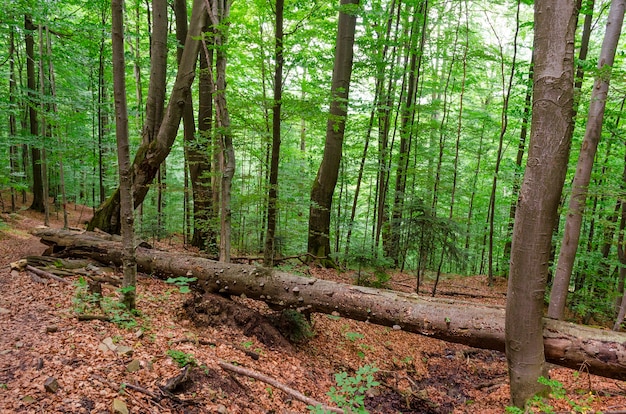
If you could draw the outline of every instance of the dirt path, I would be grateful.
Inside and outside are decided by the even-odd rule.
[[[37,280],[25,271],[12,276],[7,264],[28,255],[39,255],[47,248],[27,232],[43,222],[40,215],[23,211],[13,215],[2,214],[2,221],[8,225],[0,233],[0,413],[109,413],[115,400],[122,402],[134,413],[307,413],[307,406],[286,393],[260,381],[225,371],[218,363],[227,362],[258,372],[319,401],[332,403],[326,392],[335,385],[334,374],[342,371],[353,377],[360,367],[376,367],[375,379],[382,384],[367,392],[365,406],[372,413],[504,413],[508,400],[506,362],[503,354],[493,351],[478,350],[378,326],[325,315],[313,315],[314,337],[298,345],[265,344],[257,336],[246,336],[243,329],[235,324],[211,326],[202,322],[195,323],[186,318],[184,303],[192,294],[181,294],[176,287],[143,274],[138,287],[140,316],[122,325],[98,320],[79,322],[74,311],[87,303],[78,296],[77,277],[69,278],[73,284]],[[621,382],[608,380],[555,367],[550,374],[568,390],[567,399],[547,401],[557,412],[572,412],[572,402],[589,411],[622,412],[626,409],[626,386]],[[503,303],[504,281],[494,288],[487,288],[483,277],[443,280],[441,291],[487,293],[483,301]],[[182,371],[179,363],[184,360],[194,362],[189,378],[170,396],[159,389]],[[317,276],[350,282],[350,275],[311,269]],[[395,275],[392,287],[410,290],[410,275]],[[86,219],[85,211],[71,209],[71,226]],[[265,315],[272,314],[263,304],[238,300]],[[104,286],[104,295],[112,297],[116,295],[115,287]],[[59,388],[46,390],[46,383],[55,381]],[[208,307],[204,313],[217,312],[215,307]],[[55,217],[53,227],[62,226]]]

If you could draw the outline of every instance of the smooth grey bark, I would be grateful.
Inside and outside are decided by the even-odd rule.
[[[120,210],[121,220],[123,277],[121,302],[130,310],[135,309],[136,305],[136,280],[137,266],[135,258],[134,227],[134,212],[132,194],[132,180],[128,130],[128,115],[126,99],[124,46],[123,15],[123,0],[112,0],[111,4],[112,12],[112,45],[113,67],[114,93],[116,120],[116,134],[118,158],[120,191]]]
[[[574,0],[537,0],[535,4],[534,73],[533,103],[531,125],[531,139],[524,177],[520,191],[513,234],[506,311],[506,348],[512,404],[522,408],[528,400],[546,389],[537,379],[547,374],[543,335],[543,304],[547,280],[553,228],[558,218],[558,209],[568,162],[573,124],[574,80],[574,40],[577,12]]]
[[[590,102],[585,134],[580,151],[575,174],[573,181],[567,216],[555,275],[550,298],[550,304],[548,310],[548,316],[555,319],[563,319],[569,285],[579,243],[583,215],[586,203],[588,188],[599,141],[600,141],[606,103],[614,59],[621,32],[626,4],[626,0],[612,0],[607,21],[605,34],[598,62],[598,69]]]

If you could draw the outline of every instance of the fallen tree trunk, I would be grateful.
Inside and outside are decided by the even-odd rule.
[[[203,291],[231,295],[244,295],[249,298],[261,300],[275,306],[338,315],[348,318],[388,326],[439,339],[479,348],[505,351],[504,319],[505,311],[500,307],[436,298],[429,298],[399,292],[355,286],[309,277],[295,275],[254,266],[219,262],[186,254],[164,252],[139,246],[136,252],[138,266],[143,272],[157,275],[197,277],[197,286]],[[559,321],[544,319],[544,343],[547,362],[575,369],[582,369],[596,375],[626,380],[626,334]],[[54,251],[64,256],[91,258],[107,264],[121,265],[121,243],[112,239],[106,240],[94,233],[79,233],[57,229],[45,229],[34,232],[46,244],[55,246]]]

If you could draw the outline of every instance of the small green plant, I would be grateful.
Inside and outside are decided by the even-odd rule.
[[[180,277],[172,278],[168,278],[165,283],[173,284],[177,286],[181,294],[182,293],[188,293],[191,291],[189,285],[190,283],[194,282],[198,279],[194,277],[186,277],[182,276]]]
[[[538,378],[538,383],[548,386],[550,390],[550,398],[557,400],[565,400],[572,408],[571,413],[589,413],[593,411],[589,405],[593,400],[593,395],[581,404],[567,397],[567,393],[562,383],[556,380],[543,377]],[[528,401],[526,409],[522,409],[517,407],[506,407],[506,412],[514,414],[524,414],[528,412],[537,412],[551,414],[556,412],[554,407],[549,402],[550,399],[537,395]]]
[[[88,283],[85,278],[81,277],[74,283],[75,289],[75,293],[72,300],[74,312],[78,314],[93,314],[102,313],[107,316],[111,322],[125,329],[130,329],[135,328],[138,324],[135,317],[140,315],[137,309],[130,311],[116,298],[112,297],[90,292]],[[119,292],[123,293],[121,288]]]
[[[346,332],[344,335],[346,338],[352,342],[354,342],[358,339],[363,339],[364,337],[364,335],[360,333],[356,332]]]
[[[335,373],[335,381],[338,387],[332,387],[327,394],[338,407],[349,413],[360,414],[367,414],[368,412],[365,408],[364,399],[365,401],[365,393],[372,388],[381,384],[374,379],[373,374],[379,370],[373,365],[366,365],[358,369],[354,377],[349,377],[346,372]],[[325,414],[329,411],[324,410],[322,406],[308,406],[310,413],[319,414]]]
[[[182,368],[189,365],[194,366],[198,366],[197,362],[195,358],[192,354],[185,353],[185,352],[173,349],[171,349],[166,352],[169,357],[174,361]]]

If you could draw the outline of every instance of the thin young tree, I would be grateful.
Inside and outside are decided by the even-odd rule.
[[[503,156],[504,146],[504,138],[506,134],[508,126],[508,110],[515,71],[517,52],[517,46],[520,23],[519,16],[521,1],[517,0],[516,23],[513,39],[513,54],[508,83],[505,78],[505,60],[502,43],[493,25],[492,30],[495,36],[498,40],[500,55],[502,94],[503,104],[502,102],[500,132],[499,137],[494,174],[493,174],[491,191],[488,212],[489,237],[488,264],[488,282],[490,286],[493,285],[494,279],[493,261],[494,251],[494,233],[498,177]]]
[[[570,281],[578,246],[590,179],[598,144],[600,140],[612,68],[620,36],[626,5],[626,0],[612,0],[607,21],[605,34],[598,62],[598,69],[590,102],[585,134],[580,151],[573,183],[559,257],[549,302],[548,317],[555,319],[563,318]]]
[[[226,67],[227,61],[226,52],[228,25],[230,10],[230,0],[208,0],[207,8],[212,32],[212,47],[215,51],[215,74],[211,78],[216,118],[216,133],[218,137],[219,149],[219,169],[221,174],[220,191],[220,227],[219,260],[225,262],[230,262],[231,248],[231,198],[232,182],[235,171],[235,156],[232,138],[232,134],[226,96]]]
[[[523,407],[529,398],[546,389],[537,380],[547,374],[544,349],[543,328],[543,304],[548,272],[548,262],[551,250],[552,230],[558,218],[558,208],[568,163],[571,131],[573,127],[574,75],[574,39],[577,13],[575,0],[535,0],[535,21],[534,51],[535,55],[533,99],[531,126],[531,139],[524,177],[520,192],[513,234],[505,323],[506,348],[512,405]]]
[[[264,256],[264,263],[268,268],[273,266],[275,250],[275,238],[277,215],[278,189],[278,175],[280,151],[281,139],[281,116],[284,60],[283,53],[283,40],[284,0],[276,0],[275,7],[275,45],[274,56],[275,60],[274,83],[274,96],[272,110],[272,142],[271,159],[269,175],[269,186],[267,216],[267,229],[265,241]]]
[[[119,172],[119,181],[121,228],[123,251],[123,277],[121,302],[130,310],[136,309],[136,278],[137,268],[135,254],[134,231],[134,212],[132,194],[132,176],[128,132],[128,115],[126,99],[124,43],[123,14],[123,0],[111,0],[112,18],[112,45],[113,67],[114,93],[116,120],[116,134]]]
[[[338,178],[347,113],[350,82],[352,72],[353,52],[356,24],[356,10],[359,4],[359,0],[341,0],[336,41],[335,56],[331,87],[331,99],[326,131],[326,137],[322,161],[311,190],[311,201],[308,232],[308,253],[321,259],[324,264],[330,264],[330,220],[333,195]]]

